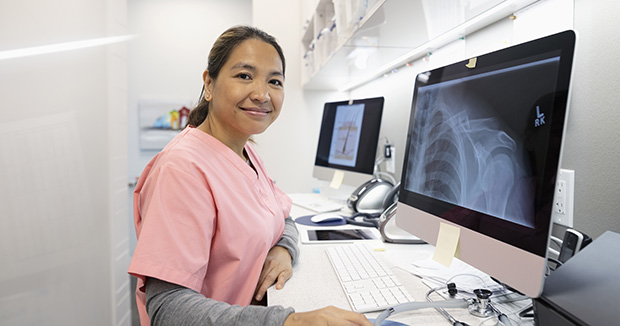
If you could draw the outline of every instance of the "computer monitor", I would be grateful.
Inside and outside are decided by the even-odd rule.
[[[325,103],[316,154],[313,176],[318,179],[328,181],[332,180],[336,170],[344,173],[343,184],[357,187],[373,177],[379,139],[379,135],[384,102],[384,97],[360,99]]]
[[[562,146],[575,41],[575,33],[566,31],[419,74],[415,83],[396,221],[397,226],[436,246],[441,222],[460,228],[457,257],[525,295],[538,298],[542,290],[546,268],[546,258],[552,222],[552,205]]]

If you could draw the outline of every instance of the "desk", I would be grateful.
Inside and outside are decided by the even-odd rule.
[[[326,248],[335,244],[300,244],[300,256],[293,268],[293,274],[282,290],[277,290],[273,287],[269,288],[267,293],[269,305],[280,305],[286,307],[292,307],[298,312],[314,310],[330,305],[347,310],[351,309],[325,251]],[[425,296],[429,289],[418,277],[398,267],[399,264],[414,260],[418,257],[426,257],[433,252],[433,245],[406,245],[385,243],[385,251],[378,253],[385,261],[391,264],[393,272],[401,281],[416,301],[426,301]],[[397,314],[388,319],[398,321],[408,324],[423,325],[449,325],[448,321],[440,313],[433,309],[425,309]],[[520,302],[512,304],[502,304],[499,308],[510,317],[514,325],[533,325],[533,320],[518,320],[511,312],[519,311],[528,302]],[[483,319],[470,315],[466,309],[446,309],[450,314],[458,320],[468,323],[473,326],[482,323]],[[312,212],[294,205],[290,215],[294,218],[312,214]],[[375,318],[380,312],[364,314],[369,318]],[[297,223],[300,232],[306,227]],[[493,325],[490,320],[484,325]]]

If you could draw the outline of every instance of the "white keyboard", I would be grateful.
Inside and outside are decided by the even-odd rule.
[[[397,304],[413,301],[413,297],[409,294],[392,272],[390,268],[384,264],[372,249],[363,243],[356,243],[328,247],[326,251],[353,311],[361,313],[382,310]]]
[[[344,203],[329,199],[329,198],[320,194],[295,194],[290,196],[294,204],[299,206],[313,211],[317,213],[323,213],[327,212],[338,211],[344,208]]]

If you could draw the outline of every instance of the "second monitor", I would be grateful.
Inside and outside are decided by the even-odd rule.
[[[344,172],[343,183],[352,186],[359,186],[373,177],[384,101],[383,97],[370,98],[326,103],[325,102],[315,162],[313,176],[320,180],[331,180],[336,170]]]

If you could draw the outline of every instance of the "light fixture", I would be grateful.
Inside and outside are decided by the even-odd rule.
[[[61,43],[17,49],[12,50],[0,51],[0,60],[3,60],[44,54],[60,52],[98,46],[123,42],[127,41],[135,37],[134,35],[122,35],[120,36],[116,36],[83,40],[70,42]]]

